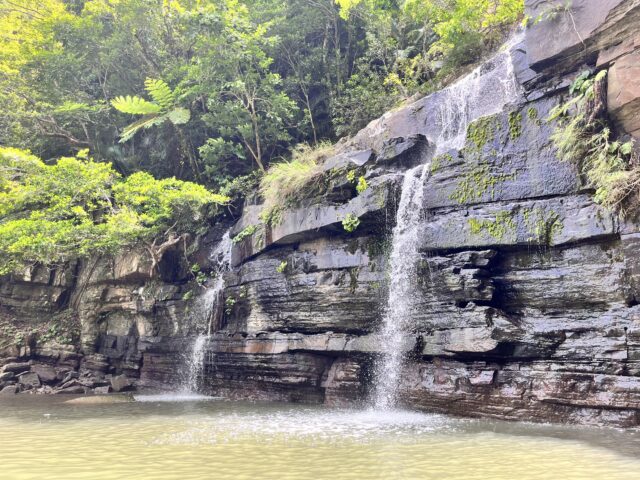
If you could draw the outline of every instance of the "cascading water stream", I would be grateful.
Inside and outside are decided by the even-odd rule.
[[[227,231],[209,257],[216,264],[215,273],[215,282],[213,287],[209,288],[197,299],[194,315],[206,325],[206,332],[196,336],[186,361],[186,375],[183,390],[189,393],[197,393],[202,376],[206,349],[209,338],[219,324],[219,320],[222,319],[224,290],[225,286],[224,273],[229,270],[232,244],[229,231]]]
[[[419,228],[424,216],[423,202],[425,183],[430,174],[430,164],[426,163],[407,172],[404,177],[395,226],[392,237],[392,248],[389,265],[390,276],[388,301],[380,334],[382,354],[377,362],[375,370],[376,381],[373,402],[374,409],[389,410],[396,405],[401,374],[407,348],[404,343],[410,339],[406,332],[410,330],[416,295],[417,263],[420,247]],[[511,54],[514,46],[522,40],[522,34],[518,34],[507,43],[499,53],[472,72],[447,88],[420,101],[433,114],[425,128],[424,134],[436,148],[435,154],[441,154],[453,149],[461,149],[464,145],[469,124],[481,117],[500,112],[508,102],[515,100],[519,93],[519,86],[514,72]]]
[[[385,410],[394,406],[396,402],[396,389],[404,356],[403,346],[405,339],[403,333],[407,319],[411,317],[413,292],[417,270],[414,252],[417,254],[419,246],[418,227],[420,223],[421,209],[415,207],[421,203],[425,176],[429,169],[421,166],[406,172],[402,187],[402,194],[397,214],[396,225],[393,232],[393,241],[390,259],[390,273],[389,298],[381,335],[384,351],[384,356],[378,365],[375,404],[375,408]]]

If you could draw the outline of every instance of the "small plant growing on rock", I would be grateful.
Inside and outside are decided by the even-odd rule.
[[[522,132],[522,114],[519,112],[511,112],[508,117],[509,129],[509,135],[511,140],[515,140],[521,136]]]
[[[204,286],[208,278],[207,275],[203,272],[198,264],[193,264],[190,269],[192,274],[193,275],[196,282],[200,287]]]
[[[236,299],[233,297],[227,297],[225,300],[225,314],[227,315],[231,315],[234,307],[236,303]]]
[[[182,296],[182,300],[184,301],[188,301],[192,299],[194,295],[193,290],[187,290]]]
[[[537,126],[541,126],[543,124],[542,123],[539,117],[537,109],[533,107],[529,107],[527,111],[527,116],[530,121]]]
[[[259,190],[264,202],[263,216],[270,217],[273,209],[282,209],[304,198],[315,185],[317,180],[322,174],[321,164],[334,153],[334,146],[327,142],[320,142],[315,148],[305,144],[297,146],[292,150],[291,160],[273,164],[261,179]]]
[[[630,213],[638,214],[640,195],[640,166],[635,155],[633,141],[623,142],[614,139],[604,115],[606,111],[606,81],[607,71],[603,70],[594,75],[587,71],[578,76],[570,88],[571,100],[552,109],[548,121],[557,120],[557,126],[552,138],[557,148],[557,155],[562,160],[575,163],[591,187],[596,191],[594,199],[602,205],[616,210],[624,215]]]
[[[361,194],[368,189],[368,185],[364,176],[360,176],[357,183],[356,188],[358,194]]]
[[[232,242],[233,244],[237,244],[241,242],[246,238],[251,236],[257,231],[258,227],[257,225],[250,225],[246,227],[234,237],[233,236]]]
[[[360,224],[360,220],[357,216],[352,213],[348,213],[342,221],[342,226],[346,232],[351,233],[357,229]]]
[[[288,262],[286,261],[282,261],[275,270],[279,273],[284,273],[288,265]]]

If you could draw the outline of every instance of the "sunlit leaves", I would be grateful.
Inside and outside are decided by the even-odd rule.
[[[191,117],[190,111],[187,108],[177,107],[167,113],[167,117],[172,123],[176,125],[180,125],[188,123]]]
[[[113,107],[119,111],[125,113],[145,116],[141,119],[127,126],[122,132],[120,142],[123,143],[129,141],[140,129],[147,129],[161,124],[168,120],[175,125],[182,125],[188,123],[191,117],[191,113],[188,109],[178,106],[175,92],[162,80],[156,80],[147,78],[145,82],[145,88],[154,101],[150,102],[140,97],[134,96],[118,97],[111,102]]]
[[[439,38],[431,47],[430,51],[435,55],[445,55],[454,50],[465,43],[467,37],[475,35],[489,38],[494,32],[517,21],[524,14],[524,0],[405,0],[404,9],[416,18],[429,22]]]
[[[145,88],[155,103],[160,106],[161,109],[167,110],[174,106],[176,102],[175,94],[167,84],[162,79],[153,79],[147,78],[145,82]]]
[[[120,96],[111,101],[112,106],[122,113],[137,115],[145,115],[159,113],[164,109],[161,106],[157,104],[136,96]]]
[[[0,147],[0,275],[29,264],[36,263],[52,264],[66,261],[72,258],[104,253],[112,253],[121,246],[164,236],[168,230],[178,233],[185,232],[214,212],[215,206],[226,202],[227,198],[210,192],[200,185],[173,179],[157,180],[147,173],[139,172],[124,179],[108,164],[75,157],[64,157],[49,166],[28,152]]]

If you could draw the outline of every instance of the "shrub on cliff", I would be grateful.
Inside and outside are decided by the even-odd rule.
[[[552,139],[556,146],[559,159],[575,163],[589,187],[595,189],[595,201],[626,216],[637,216],[640,211],[640,167],[634,148],[634,140],[622,141],[614,137],[606,117],[607,103],[607,71],[603,70],[594,75],[587,71],[578,76],[570,88],[571,99],[565,103],[558,105],[550,112],[549,121],[557,121]]]
[[[262,178],[259,189],[264,201],[263,217],[267,220],[271,218],[276,210],[283,208],[297,199],[304,198],[305,194],[314,180],[318,178],[322,172],[320,166],[323,160],[331,156],[334,151],[334,146],[327,142],[322,142],[313,148],[306,144],[298,145],[292,152],[291,160],[273,164]]]
[[[0,147],[0,274],[6,274],[35,263],[56,264],[78,257],[114,253],[124,246],[140,243],[145,245],[155,265],[167,249],[186,239],[189,231],[215,212],[215,207],[225,202],[227,197],[214,194],[199,185],[174,179],[157,180],[147,173],[139,172],[123,179],[110,164],[93,162],[84,151],[75,157],[64,157],[49,165],[27,151]]]

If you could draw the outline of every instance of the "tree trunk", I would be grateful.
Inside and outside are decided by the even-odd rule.
[[[262,161],[262,155],[260,135],[258,123],[257,118],[257,114],[255,108],[255,100],[251,99],[249,103],[252,126],[254,134],[255,147],[254,158],[259,168],[262,172],[266,171]]]

